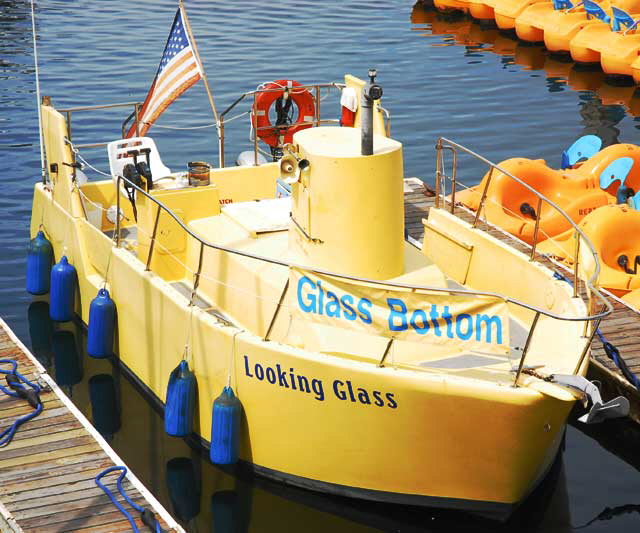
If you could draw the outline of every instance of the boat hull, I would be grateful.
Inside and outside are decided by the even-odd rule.
[[[75,310],[87,323],[90,303],[102,282],[109,263],[110,292],[118,308],[118,351],[120,359],[160,401],[164,400],[169,376],[182,357],[189,317],[193,312],[190,366],[198,378],[199,397],[195,430],[207,442],[211,433],[211,405],[229,379],[243,405],[241,459],[253,465],[259,473],[297,485],[362,498],[463,509],[485,513],[506,513],[526,497],[546,472],[558,450],[573,397],[544,394],[530,387],[512,388],[509,383],[496,383],[393,367],[380,367],[373,361],[304,351],[293,346],[268,341],[225,323],[203,309],[189,307],[187,298],[171,284],[146,269],[144,264],[124,248],[112,249],[111,239],[82,218],[71,217],[40,184],[35,189],[32,223],[32,234],[43,223],[58,259],[64,250],[78,271],[79,297]]]
[[[606,44],[602,47],[600,60],[603,71],[609,75],[617,75],[634,76],[634,71],[632,66],[638,57],[640,50],[640,35],[636,34],[630,34],[626,35],[619,33],[611,35]]]
[[[554,12],[553,6],[552,2],[546,2],[542,1],[525,7],[516,18],[515,23],[515,30],[518,37],[524,41],[537,43],[544,41],[544,30],[546,22]]]
[[[474,19],[484,21],[493,21],[495,17],[493,4],[493,0],[470,0],[468,4],[469,8],[469,13]]]
[[[601,51],[605,46],[612,33],[609,27],[604,24],[594,24],[584,28],[577,33],[570,42],[570,51],[572,59],[577,62],[586,63],[600,63]]]
[[[516,26],[516,20],[524,10],[533,4],[540,2],[542,0],[503,0],[494,2],[495,17],[496,23],[500,29],[507,30],[514,30]]]

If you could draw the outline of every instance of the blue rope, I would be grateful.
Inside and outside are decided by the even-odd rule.
[[[606,354],[614,363],[626,379],[640,391],[640,380],[628,367],[626,363],[620,354],[619,350],[614,345],[607,341],[606,337],[602,333],[599,327],[595,332],[602,343]],[[553,272],[556,279],[564,281],[572,285],[571,281],[563,275],[557,272]]]
[[[597,329],[596,332],[608,357],[613,360],[614,364],[618,367],[627,380],[636,387],[636,389],[640,391],[640,381],[636,375],[629,369],[624,360],[620,355],[619,350],[615,346],[608,342],[604,335]]]
[[[98,475],[95,479],[96,484],[102,489],[112,502],[127,519],[132,527],[134,533],[139,533],[139,530],[132,515],[123,507],[121,503],[116,500],[111,490],[100,481],[104,476],[112,472],[119,471],[121,472],[116,482],[118,491],[129,505],[141,514],[144,523],[157,533],[163,533],[159,523],[148,509],[138,505],[129,498],[122,486],[122,482],[127,474],[127,468],[123,466],[113,466],[106,469]],[[153,526],[150,524],[153,519]]]
[[[0,384],[0,390],[9,396],[16,398],[22,398],[27,400],[34,409],[34,411],[15,420],[13,424],[0,433],[0,447],[4,447],[10,443],[19,427],[23,424],[39,415],[44,409],[39,397],[41,390],[40,386],[30,381],[17,371],[17,362],[9,359],[0,359],[0,364],[10,364],[13,368],[10,370],[0,369],[0,374],[5,374],[9,388]]]

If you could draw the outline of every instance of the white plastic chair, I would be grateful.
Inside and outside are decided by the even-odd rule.
[[[123,169],[125,165],[134,162],[134,158],[127,153],[132,150],[138,150],[149,148],[151,151],[149,155],[149,163],[150,169],[154,182],[171,174],[171,170],[163,164],[156,146],[152,138],[146,137],[133,137],[128,139],[122,139],[110,142],[107,147],[109,159],[110,171],[115,184],[117,181],[117,177],[122,175]],[[138,161],[146,161],[146,156],[142,154],[138,156]]]

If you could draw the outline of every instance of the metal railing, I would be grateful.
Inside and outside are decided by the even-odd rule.
[[[226,120],[227,115],[242,102],[249,97],[252,101],[252,106],[249,112],[251,118],[253,135],[251,139],[254,152],[254,164],[258,166],[258,154],[272,155],[261,150],[258,145],[261,132],[270,132],[288,129],[292,125],[272,125],[253,128],[254,121],[252,113],[257,107],[257,99],[260,94],[282,92],[282,88],[265,89],[260,88],[243,93],[228,107],[220,115],[220,167],[224,167],[225,159],[225,120],[229,122],[246,114],[242,113]],[[319,126],[323,124],[338,124],[340,119],[322,119],[321,114],[322,90],[329,92],[333,89],[341,90],[345,87],[344,83],[331,82],[327,83],[295,86],[291,88],[292,92],[308,91],[313,95],[315,108],[313,119],[309,121],[296,121],[296,126]],[[386,135],[390,136],[391,119],[388,110],[378,105],[379,110],[383,115]]]
[[[285,130],[292,126],[290,125],[273,125],[256,128],[253,128],[254,120],[253,113],[257,106],[257,99],[260,94],[282,92],[282,88],[265,89],[259,88],[255,90],[246,92],[242,94],[220,114],[220,123],[219,127],[220,143],[220,168],[224,167],[225,163],[225,119],[227,123],[246,114],[246,112],[227,119],[228,114],[247,98],[251,98],[252,102],[251,111],[248,112],[252,123],[253,136],[250,140],[253,142],[254,158],[254,164],[258,166],[258,154],[261,153],[271,156],[271,155],[260,150],[258,145],[261,132]],[[295,86],[290,88],[292,92],[302,92],[307,91],[314,96],[314,115],[311,121],[303,120],[295,123],[299,126],[318,126],[322,124],[337,124],[339,119],[321,119],[321,91],[325,88],[328,92],[332,89],[337,89],[341,90],[346,85],[334,82],[329,83]]]
[[[580,244],[583,240],[592,256],[594,267],[592,275],[584,281],[588,299],[588,312],[592,312],[594,300],[597,299],[603,306],[602,311],[585,318],[585,338],[587,334],[587,323],[593,322],[589,340],[573,373],[578,371],[582,364],[602,318],[611,313],[613,309],[611,305],[595,286],[600,272],[600,264],[597,252],[588,238],[567,213],[555,203],[522,180],[503,169],[494,163],[465,147],[441,136],[436,143],[436,182],[435,205],[438,209],[442,201],[444,207],[446,192],[443,179],[449,178],[451,183],[450,212],[454,215],[456,206],[455,195],[457,188],[457,169],[458,151],[463,152],[488,165],[489,169],[481,195],[480,201],[476,210],[472,227],[476,229],[482,212],[485,208],[490,184],[495,172],[501,173],[525,188],[537,197],[537,214],[533,235],[533,242],[531,246],[530,259],[534,259],[538,240],[540,215],[543,203],[549,206],[563,217],[575,231],[575,258],[573,272],[573,297],[577,298],[579,294]],[[529,331],[514,384],[516,384],[521,373],[533,333],[541,313],[537,311]],[[444,150],[450,151],[452,155],[452,169],[450,177],[446,175],[443,154]]]
[[[126,182],[128,187],[143,195],[157,206],[152,234],[150,239],[149,254],[146,261],[146,269],[150,270],[160,214],[164,211],[170,217],[181,227],[184,232],[199,243],[199,257],[197,269],[194,274],[192,294],[189,305],[193,304],[202,272],[204,249],[208,248],[235,255],[288,268],[296,268],[303,269],[316,274],[329,276],[339,279],[381,287],[453,294],[491,297],[496,298],[534,312],[535,316],[529,329],[526,341],[514,381],[513,386],[517,386],[518,380],[521,374],[534,331],[540,317],[545,316],[559,320],[571,322],[597,322],[594,326],[589,339],[586,343],[574,373],[578,372],[583,362],[600,320],[611,312],[611,305],[594,288],[594,292],[606,307],[605,311],[582,317],[562,316],[515,299],[495,292],[416,285],[387,281],[383,281],[344,274],[250,253],[210,242],[192,231],[187,225],[164,204],[146,191],[122,176],[117,176],[117,190],[120,190],[122,181]],[[115,244],[119,248],[121,227],[119,215],[117,216],[115,227]],[[116,213],[120,213],[120,194],[117,194]]]
[[[66,115],[67,133],[67,138],[70,143],[72,140],[72,113],[83,111],[92,111],[104,109],[127,107],[133,106],[134,109],[127,119],[122,123],[122,137],[124,138],[126,134],[126,124],[132,116],[136,118],[136,136],[139,136],[139,124],[138,120],[139,111],[141,106],[141,102],[128,102],[124,103],[120,103],[88,106],[81,106],[57,110]],[[74,144],[75,148],[79,149],[84,148],[91,148],[107,146],[108,142],[102,142],[100,143],[96,143]]]
[[[219,165],[221,169],[225,166],[226,130],[227,123],[248,114],[251,120],[253,134],[251,140],[254,153],[254,164],[258,165],[258,154],[272,156],[259,148],[259,133],[267,131],[287,130],[292,125],[273,125],[254,128],[252,112],[256,107],[258,95],[263,93],[278,92],[283,90],[279,88],[273,89],[258,89],[246,92],[242,94],[220,114],[218,127],[219,135]],[[133,107],[132,111],[121,124],[121,134],[123,139],[128,131],[129,121],[134,120],[136,136],[139,136],[140,126],[139,118],[142,102],[127,102],[111,104],[90,106],[81,106],[57,110],[66,115],[67,129],[67,139],[72,142],[72,112],[87,111],[124,107]],[[295,91],[309,91],[314,97],[314,112],[313,119],[309,121],[297,121],[295,126],[319,126],[325,124],[339,124],[339,118],[321,118],[322,91],[341,90],[345,87],[344,83],[331,82],[327,83],[296,86],[291,89]],[[252,101],[252,110],[227,118],[228,114],[249,96]],[[379,110],[383,115],[386,135],[390,136],[391,119],[388,110],[378,105]],[[76,144],[75,148],[92,148],[105,146],[109,143]]]
[[[577,321],[585,323],[585,338],[588,324],[592,323],[592,330],[574,372],[576,374],[582,365],[601,319],[612,311],[612,307],[593,285],[600,269],[597,255],[590,242],[583,233],[559,207],[525,183],[488,160],[461,145],[441,137],[437,142],[436,195],[436,208],[440,207],[440,199],[444,197],[442,181],[445,177],[442,150],[449,150],[452,154],[453,162],[451,179],[452,183],[451,212],[455,211],[455,195],[457,179],[457,165],[458,151],[466,152],[489,166],[490,174],[483,191],[481,203],[475,217],[473,227],[477,226],[479,215],[486,199],[489,184],[494,169],[501,172],[523,185],[538,197],[538,213],[543,201],[547,203],[562,214],[578,232],[576,252],[579,252],[580,241],[584,240],[592,253],[596,267],[594,275],[585,283],[589,292],[589,313],[592,308],[593,296],[603,304],[605,310],[582,317],[560,316],[548,311],[504,295],[488,291],[435,287],[384,281],[347,275],[249,253],[211,243],[193,232],[164,204],[144,190],[122,176],[117,176],[116,191],[120,191],[122,180],[130,187],[147,198],[157,206],[145,269],[151,271],[151,263],[154,252],[160,214],[164,211],[190,236],[200,243],[198,267],[194,275],[190,304],[193,305],[202,272],[204,249],[208,248],[288,268],[301,268],[313,273],[376,286],[410,290],[493,297],[529,310],[535,313],[527,337],[513,385],[517,386],[536,325],[541,315],[564,321]],[[67,134],[69,142],[74,149],[105,146],[109,143],[72,144],[71,116],[72,112],[134,106],[133,116],[138,117],[140,102],[129,102],[116,104],[76,107],[58,110],[67,115]],[[253,96],[254,102],[258,91],[250,91],[242,95],[221,114],[221,125],[224,125],[224,117],[242,101],[249,96]],[[316,97],[316,115],[310,126],[333,122],[329,119],[321,120],[320,115],[320,99]],[[120,217],[116,215],[115,232],[116,247],[120,246],[120,236],[121,224]],[[318,96],[322,87],[332,87],[341,88],[342,84],[333,83],[299,87],[295,89],[317,87]],[[577,259],[574,274],[574,297],[578,296],[578,262]],[[224,153],[224,127],[222,127],[221,155]],[[121,194],[117,193],[117,212],[120,213]],[[385,114],[387,129],[389,126],[388,113],[382,109]],[[530,257],[535,255],[535,240]],[[257,134],[254,143],[254,151],[257,149]],[[536,224],[535,235],[537,239],[538,228]],[[257,164],[257,150],[255,155]]]

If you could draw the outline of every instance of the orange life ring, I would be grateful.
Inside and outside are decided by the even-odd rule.
[[[312,94],[306,89],[294,89],[303,85],[293,80],[278,80],[264,85],[260,90],[265,92],[258,92],[252,112],[252,122],[259,138],[272,147],[276,147],[287,143],[291,143],[293,134],[298,131],[312,126],[304,123],[313,121],[315,117],[315,102]],[[298,112],[296,120],[286,128],[272,125],[269,119],[269,110],[274,102],[283,96],[288,91],[288,96],[296,106]],[[282,143],[278,141],[283,137]]]

